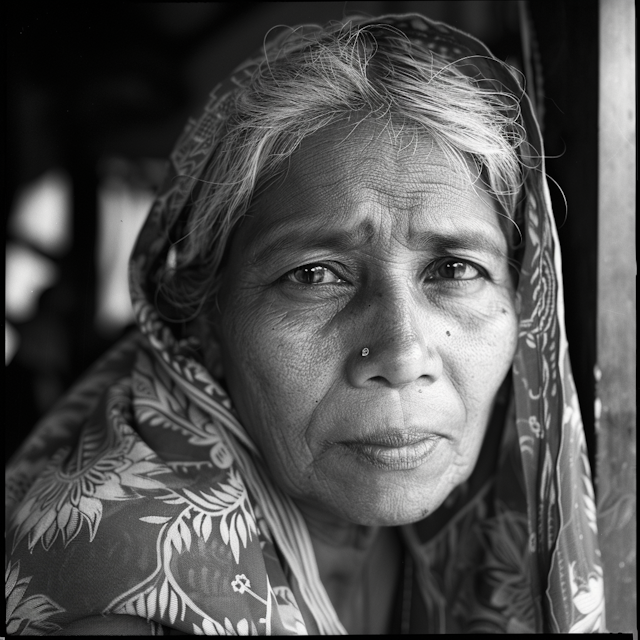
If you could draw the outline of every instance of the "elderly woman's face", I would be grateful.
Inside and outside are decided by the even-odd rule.
[[[233,238],[215,322],[229,392],[244,425],[259,447],[278,485],[293,498],[359,524],[399,525],[420,519],[437,508],[454,488],[469,476],[476,462],[498,390],[510,367],[516,346],[517,322],[507,244],[494,203],[471,177],[455,170],[429,138],[394,137],[367,121],[348,136],[346,130],[335,125],[305,140],[293,156],[285,179],[264,192]]]

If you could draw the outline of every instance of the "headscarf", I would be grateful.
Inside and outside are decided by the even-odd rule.
[[[295,504],[273,483],[260,453],[244,429],[224,388],[202,364],[195,337],[177,338],[156,309],[152,275],[168,262],[171,231],[190,202],[192,183],[175,177],[201,177],[224,122],[228,99],[262,60],[264,53],[214,90],[200,120],[189,122],[171,157],[169,172],[138,239],[130,261],[131,298],[138,329],[104,356],[34,431],[6,469],[6,571],[7,633],[48,634],[90,615],[127,614],[148,620],[154,632],[170,629],[199,634],[292,634],[345,632],[320,580],[308,530]],[[579,408],[571,374],[564,328],[560,252],[544,171],[543,148],[539,127],[518,78],[473,37],[418,15],[352,20],[353,25],[386,24],[402,30],[412,42],[455,59],[473,55],[477,68],[521,98],[522,120],[530,146],[540,154],[540,166],[526,173],[524,225],[525,246],[517,294],[520,307],[518,345],[512,368],[510,397],[498,405],[474,472],[437,510],[422,521],[400,527],[406,551],[402,630],[429,632],[559,632],[604,630],[603,576],[597,541],[595,502]]]

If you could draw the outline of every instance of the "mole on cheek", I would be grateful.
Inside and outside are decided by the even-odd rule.
[[[447,336],[451,336],[450,330],[449,332],[447,329],[446,334]]]

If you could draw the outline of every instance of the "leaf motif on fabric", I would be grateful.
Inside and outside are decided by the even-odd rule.
[[[147,596],[145,603],[146,605],[146,616],[149,620],[155,616],[158,598],[157,590],[153,589]]]
[[[155,516],[146,516],[144,517],[140,517],[139,520],[145,522],[153,524],[163,524],[171,520],[171,517]]]
[[[151,476],[166,473],[166,468],[158,463],[147,460],[144,460],[134,463],[120,473],[120,484],[136,489],[153,490],[160,490],[165,489],[164,483],[151,478]]]
[[[583,474],[582,477],[582,483],[585,489],[583,496],[584,513],[589,527],[596,536],[598,532],[597,527],[597,519],[596,506],[590,477]]]
[[[159,497],[157,498],[161,499],[164,504],[173,505],[186,504],[187,500],[183,497],[172,493],[167,496]]]
[[[7,466],[5,472],[5,514],[8,521],[17,506],[44,467],[51,456],[49,452],[66,448],[80,428],[81,421],[88,416],[95,407],[107,387],[121,376],[122,364],[127,363],[138,346],[140,337],[134,334],[105,355],[92,367],[89,374],[81,379],[66,396],[62,398],[53,411],[42,419],[29,436],[22,450]]]
[[[203,434],[207,434],[207,426],[210,421],[209,417],[195,404],[189,400],[186,416],[189,421],[195,428],[197,432],[201,432]]]
[[[216,393],[216,395],[226,398],[226,394],[223,395],[222,389],[219,386],[206,370],[201,367],[197,367],[194,372],[194,380],[201,383],[204,391],[209,395]],[[228,402],[229,406],[223,405],[227,408],[230,408],[230,402]]]
[[[13,563],[9,562],[5,571],[6,630],[8,635],[47,635],[60,630],[60,626],[48,620],[52,616],[66,611],[60,606],[47,596],[43,594],[34,594],[24,599],[24,595],[31,581],[31,577],[19,578],[20,568],[20,562]]]
[[[182,541],[183,541],[187,551],[189,551],[191,546],[191,533],[189,527],[185,524],[183,520],[178,520],[178,528]]]
[[[548,446],[544,446],[544,459],[539,491],[539,497],[541,501],[545,500],[549,492],[550,484],[553,483],[553,468],[551,456]]]
[[[203,619],[202,626],[203,627],[199,627],[195,624],[193,624],[194,630],[194,634],[199,635],[226,635],[225,628],[221,624],[216,621],[212,619]]]
[[[155,391],[156,397],[160,404],[170,416],[173,412],[179,415],[184,415],[187,407],[187,399],[183,392],[169,380],[164,385],[159,379],[155,379]]]
[[[168,614],[170,622],[174,623],[178,615],[179,611],[179,607],[178,598],[174,590],[170,589],[168,609]]]
[[[257,527],[246,489],[237,471],[231,469],[228,475],[228,483],[218,483],[218,489],[211,489],[209,493],[201,491],[199,496],[188,489],[183,490],[185,494],[193,504],[194,508],[205,512],[210,519],[211,516],[220,517],[219,531],[222,541],[230,546],[236,563],[239,563],[240,549],[240,542],[245,549],[248,541],[252,539],[252,535],[257,533]],[[203,516],[202,525],[202,532],[204,537],[205,521]],[[207,526],[207,538],[210,531],[209,524]]]
[[[298,635],[307,635],[307,629],[293,593],[289,587],[282,585],[273,588],[279,614],[284,627],[289,631]]]
[[[212,520],[211,516],[206,515],[203,520],[202,531],[202,536],[205,542],[207,541],[210,536],[212,529]]]
[[[486,551],[486,561],[483,572],[491,589],[491,604],[499,611],[515,626],[528,628],[532,633],[536,627],[535,621],[536,617],[535,608],[530,596],[529,535],[527,519],[525,515],[514,511],[504,511],[496,516],[485,521],[482,526],[484,533],[483,541]]]
[[[236,526],[238,534],[243,545],[246,549],[247,538],[248,534],[247,532],[247,528],[245,524],[244,519],[241,513],[238,513],[236,520]]]
[[[223,518],[220,523],[219,527],[221,538],[224,544],[229,544],[230,535],[229,530],[229,526],[225,518]]]
[[[143,407],[141,408],[137,408],[137,413],[136,415],[140,424],[148,423],[150,425],[154,427],[158,427],[175,430],[179,429],[178,425],[171,421],[163,414],[158,412],[155,408]]]
[[[169,530],[168,534],[171,542],[176,549],[179,554],[182,552],[182,548],[183,540],[177,527],[173,526]]]
[[[604,588],[602,567],[595,565],[595,570],[586,577],[579,575],[576,569],[577,563],[574,561],[569,564],[569,573],[573,605],[580,615],[578,620],[571,627],[569,633],[588,633],[603,631],[604,619]]]
[[[249,635],[249,626],[248,622],[246,618],[242,618],[244,619],[239,620],[236,626],[237,631],[238,635],[240,635],[244,636]]]
[[[169,528],[164,528],[161,534],[165,539],[158,538],[158,562],[154,572],[125,593],[121,594],[104,609],[102,613],[126,613],[149,619],[153,617],[157,620],[173,625],[178,621],[187,625],[191,624],[194,632],[199,635],[224,633],[224,628],[204,612],[184,590],[182,585],[172,571],[172,555],[175,548],[172,532],[179,531],[181,521],[184,526],[188,526],[182,519],[188,517],[189,506]],[[184,619],[188,610],[204,622],[201,627]],[[147,521],[154,522],[156,518],[147,517]]]
[[[166,473],[167,468],[156,461],[155,454],[127,427],[109,448],[102,447],[101,440],[93,437],[91,429],[79,440],[77,452],[68,456],[68,450],[59,450],[51,459],[49,464],[31,487],[21,508],[15,513],[11,524],[15,528],[14,549],[26,535],[30,551],[40,541],[45,550],[49,550],[60,534],[65,547],[80,534],[84,524],[88,527],[90,540],[95,539],[103,514],[102,501],[119,501],[136,499],[141,497],[137,490],[154,490],[165,489],[165,485],[149,476]],[[113,387],[110,393],[117,396]],[[85,444],[89,449],[82,453]],[[125,386],[117,393],[124,392]]]
[[[141,358],[134,379],[146,379],[148,391],[143,395],[133,399],[137,419],[142,424],[174,430],[186,436],[188,443],[195,446],[210,447],[209,458],[218,467],[224,469],[229,468],[233,462],[233,457],[221,434],[222,427],[185,394],[166,372],[163,367],[159,366],[147,357]],[[185,361],[184,367],[191,367],[190,361]]]
[[[232,551],[234,558],[237,564],[239,561],[239,557],[240,551],[236,524],[238,516],[237,512],[231,516],[231,520],[229,524],[229,545]]]
[[[160,617],[164,617],[169,601],[169,589],[168,580],[165,579],[162,584],[158,596],[158,601],[160,613]]]
[[[530,436],[521,435],[519,439],[519,444],[522,455],[526,453],[533,457],[534,452],[534,439]]]
[[[205,515],[203,512],[200,512],[194,517],[192,525],[193,524],[194,531],[199,538],[202,534],[201,533],[202,522]]]

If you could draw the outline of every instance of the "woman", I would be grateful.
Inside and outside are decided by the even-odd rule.
[[[596,539],[595,509],[582,428],[564,337],[558,244],[548,198],[539,130],[517,75],[476,40],[444,25],[411,14],[285,31],[214,92],[201,120],[190,123],[171,158],[172,168],[131,257],[130,288],[139,331],[113,349],[38,428],[7,471],[7,629],[9,633],[221,633],[552,632],[604,629],[602,573]]]

